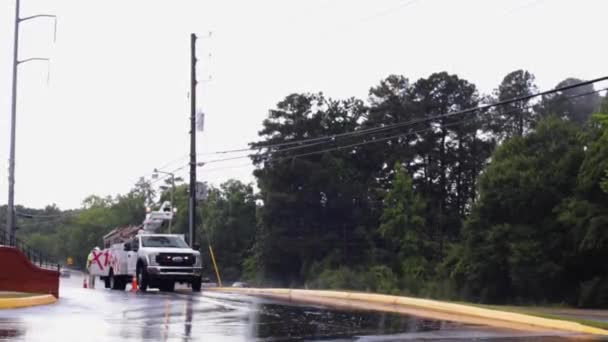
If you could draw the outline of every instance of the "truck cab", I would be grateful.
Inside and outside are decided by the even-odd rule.
[[[140,290],[145,290],[149,287],[169,291],[173,290],[176,282],[181,283],[190,283],[193,291],[201,291],[202,263],[200,252],[191,248],[184,240],[183,235],[171,234],[139,234],[123,244],[123,251],[126,255],[127,273],[136,275]]]

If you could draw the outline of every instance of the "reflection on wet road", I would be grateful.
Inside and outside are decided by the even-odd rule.
[[[62,279],[60,302],[54,305],[15,310],[0,311],[0,341],[177,341],[252,341],[326,340],[343,341],[391,341],[429,339],[439,341],[478,339],[508,341],[560,341],[565,337],[549,337],[544,334],[535,334],[441,321],[437,321],[402,315],[371,312],[349,312],[309,306],[296,306],[260,299],[233,295],[149,292],[143,293],[118,292],[99,288],[94,290],[80,288],[79,278]]]

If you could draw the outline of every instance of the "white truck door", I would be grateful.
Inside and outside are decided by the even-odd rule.
[[[135,237],[130,243],[131,243],[131,251],[127,252],[127,273],[130,275],[135,275],[136,273],[136,267],[138,258],[139,242],[139,237]]]
[[[120,275],[124,275],[128,274],[127,269],[127,265],[128,259],[127,257],[130,252],[125,251],[122,248],[118,251],[117,256],[117,262],[118,266],[116,271],[115,274]]]

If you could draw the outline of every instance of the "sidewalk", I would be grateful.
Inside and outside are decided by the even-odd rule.
[[[0,309],[12,309],[41,305],[54,304],[57,300],[53,295],[47,294],[35,294],[16,292],[0,291]]]

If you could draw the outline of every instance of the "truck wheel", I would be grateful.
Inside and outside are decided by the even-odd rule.
[[[144,291],[144,292],[147,290],[148,286],[148,279],[147,270],[142,266],[138,266],[136,271],[137,275],[137,279],[139,290]]]
[[[194,292],[200,292],[201,290],[202,281],[201,278],[196,278],[196,279],[192,281],[191,285],[193,293]]]

